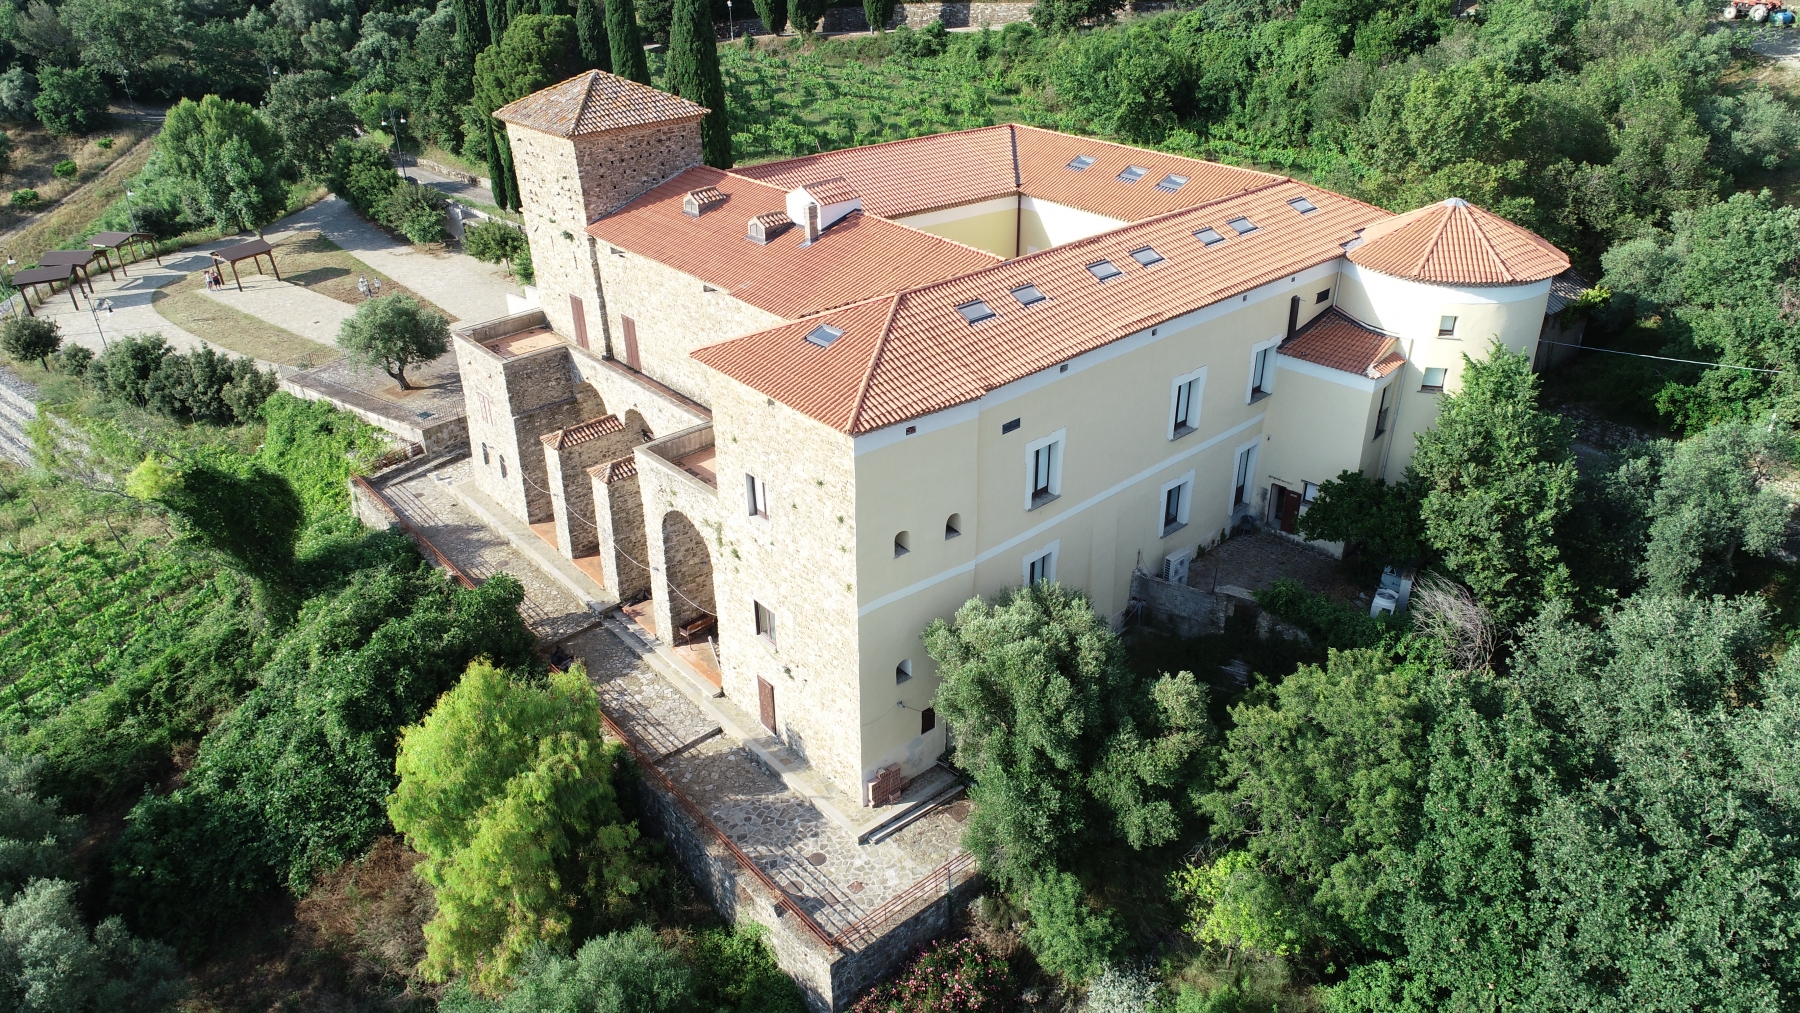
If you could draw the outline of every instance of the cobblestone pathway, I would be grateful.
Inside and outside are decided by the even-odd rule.
[[[476,582],[504,572],[520,580],[526,595],[520,610],[529,629],[545,643],[558,642],[594,624],[598,618],[556,582],[546,577],[502,536],[487,527],[465,509],[451,490],[451,485],[472,477],[468,459],[410,474],[402,470],[400,479],[382,485],[382,490],[397,511]]]
[[[756,761],[754,754],[728,737],[719,735],[658,764],[673,782],[828,932],[837,934],[957,854],[966,804],[940,808],[876,844],[862,845]],[[606,630],[591,630],[568,644],[585,663],[608,714],[648,751],[666,755],[718,725]]]

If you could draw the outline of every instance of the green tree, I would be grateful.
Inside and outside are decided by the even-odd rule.
[[[1660,460],[1660,474],[1650,499],[1640,573],[1650,591],[1668,595],[1721,593],[1728,590],[1738,551],[1764,556],[1781,545],[1793,507],[1786,496],[1760,479],[1759,474],[1784,470],[1791,459],[1791,446],[1761,427],[1725,422],[1681,443],[1662,442],[1648,451]]]
[[[430,361],[445,353],[448,347],[448,323],[441,314],[425,309],[409,294],[393,294],[361,302],[354,314],[341,325],[337,343],[365,368],[379,368],[395,379],[402,389],[411,389],[404,372],[409,365]]]
[[[492,113],[504,105],[570,77],[577,71],[570,58],[579,51],[574,20],[568,17],[525,14],[513,20],[499,43],[483,51],[475,61],[474,105],[482,115],[490,140],[490,175],[497,201],[504,207],[519,209],[521,200],[504,125],[492,120]]]
[[[438,914],[426,927],[426,973],[440,980],[455,973],[495,986],[516,972],[534,944],[558,945],[619,919],[631,910],[636,895],[654,879],[654,868],[642,862],[636,825],[625,821],[614,788],[624,762],[623,748],[604,742],[597,699],[583,671],[553,672],[542,686],[529,685],[488,664],[476,663],[420,724],[402,732],[396,768],[400,782],[389,804],[389,817],[413,847],[428,856],[419,872],[436,894]],[[593,954],[596,965],[618,956],[605,945]]]
[[[81,820],[77,817],[59,815],[57,798],[39,798],[38,787],[43,758],[0,754],[0,901],[11,899],[31,881],[63,875],[70,866],[70,852],[79,837]]]
[[[1092,905],[1078,877],[1066,872],[1051,870],[1039,875],[1029,883],[1026,897],[1030,919],[1023,937],[1042,968],[1078,983],[1089,981],[1113,961],[1125,944],[1125,932],[1112,911]]]
[[[610,48],[613,73],[641,84],[650,84],[650,77],[637,17],[634,0],[605,0],[606,29]],[[783,0],[770,0],[779,4]]]
[[[716,37],[707,0],[676,0],[670,39],[667,86],[671,92],[709,109],[701,124],[702,151],[705,163],[718,168],[729,168],[732,164],[730,127],[722,76],[719,68]]]
[[[234,567],[273,591],[285,590],[294,577],[295,551],[303,518],[303,508],[288,479],[256,460],[207,449],[171,467],[150,456],[129,475],[125,491],[134,498],[155,501],[168,509],[185,535],[223,554]]]
[[[506,1013],[537,1013],[554,1010],[579,1010],[583,1013],[687,1013],[696,1006],[692,972],[675,952],[662,945],[650,927],[641,924],[629,930],[589,939],[572,957],[562,957],[543,949],[535,950],[513,981],[513,988],[500,1007]]]
[[[576,0],[575,17],[582,64],[585,68],[610,72],[613,66],[610,40],[608,36],[605,0]]]
[[[895,0],[863,0],[863,11],[870,30],[877,33],[885,32],[888,21],[892,18],[895,6]]]
[[[0,119],[12,122],[27,122],[35,116],[33,104],[38,93],[37,78],[22,66],[16,65],[0,75]]]
[[[83,64],[118,76],[129,97],[131,74],[152,64],[157,58],[175,47],[175,37],[170,30],[180,24],[181,19],[165,0],[68,0],[61,8],[62,18],[81,49]]]
[[[329,168],[331,155],[338,141],[351,135],[355,120],[348,103],[337,97],[331,76],[317,69],[282,75],[271,84],[262,111],[283,141],[285,155],[290,163],[315,176],[324,174]]]
[[[1297,917],[1281,884],[1259,868],[1256,858],[1249,851],[1231,850],[1210,862],[1193,862],[1177,871],[1172,880],[1177,895],[1186,903],[1189,920],[1183,929],[1196,941],[1223,947],[1229,952],[1246,951],[1265,957],[1295,955],[1308,940],[1303,917]]]
[[[64,137],[89,133],[107,120],[107,92],[96,71],[90,67],[63,69],[52,66],[40,66],[37,78],[39,90],[33,102],[34,111],[47,130],[54,135]]]
[[[207,94],[198,104],[185,98],[168,111],[158,143],[158,156],[169,170],[192,182],[205,213],[217,226],[230,229],[257,229],[281,216],[286,206],[286,189],[281,179],[283,144],[279,132],[250,105]]]
[[[786,0],[753,0],[753,7],[766,32],[772,35],[779,35],[785,28],[787,24],[788,6]]]
[[[157,1013],[172,1009],[186,994],[185,980],[173,951],[166,946],[133,938],[117,916],[108,919],[90,933],[75,903],[75,884],[67,881],[38,879],[0,907],[0,1003],[20,1013],[100,1013],[115,1010],[131,1013]]]
[[[973,598],[957,612],[953,625],[937,619],[922,635],[942,679],[934,704],[951,728],[957,762],[971,775],[974,806],[965,836],[988,872],[1008,882],[1064,861],[1092,843],[1117,838],[1138,849],[1169,842],[1182,826],[1181,795],[1201,779],[1197,766],[1213,733],[1206,714],[1206,690],[1188,673],[1145,681],[1126,665],[1123,646],[1084,597],[1053,584],[1041,583],[1014,591],[1006,600],[992,605]]]
[[[1557,530],[1574,505],[1576,474],[1561,421],[1536,407],[1537,380],[1525,355],[1511,353],[1496,342],[1485,361],[1463,357],[1462,390],[1442,397],[1436,426],[1420,433],[1411,468],[1426,490],[1420,507],[1427,539],[1442,555],[1445,563],[1503,624],[1526,616],[1545,599],[1566,597],[1572,592],[1571,577],[1558,549]]]
[[[1381,565],[1400,563],[1425,552],[1420,506],[1421,485],[1407,477],[1392,485],[1379,478],[1371,480],[1360,471],[1344,471],[1335,479],[1321,483],[1311,507],[1297,520],[1300,532],[1309,539],[1340,542]]]
[[[48,360],[61,346],[60,328],[56,322],[45,318],[15,316],[0,327],[0,349],[16,362],[37,359],[42,367],[49,370]]]

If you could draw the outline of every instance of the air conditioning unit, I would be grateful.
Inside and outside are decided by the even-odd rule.
[[[1163,563],[1161,577],[1166,580],[1178,584],[1187,584],[1189,567],[1194,552],[1190,549],[1173,553],[1166,557]]]

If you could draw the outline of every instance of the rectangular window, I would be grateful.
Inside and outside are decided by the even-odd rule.
[[[1431,392],[1441,392],[1444,387],[1446,369],[1442,367],[1425,368],[1421,390]]]
[[[775,618],[773,612],[759,602],[753,602],[755,627],[756,634],[765,639],[772,645],[776,642]]]
[[[1331,293],[1330,288],[1317,292],[1315,299],[1316,304],[1326,303],[1330,299]]]
[[[1013,297],[1023,306],[1032,306],[1047,299],[1034,284],[1027,284],[1011,290]]]
[[[766,483],[752,475],[745,474],[748,515],[754,517],[768,518],[768,504]]]
[[[1144,247],[1131,251],[1131,255],[1136,262],[1146,268],[1162,262],[1166,259],[1152,247]]]
[[[1217,231],[1211,227],[1207,227],[1192,233],[1203,245],[1208,247],[1224,241],[1224,237]]]
[[[921,724],[921,735],[931,732],[935,728],[936,720],[935,712],[934,708],[927,707],[920,712]]]
[[[1079,155],[1067,163],[1067,168],[1077,172],[1082,171],[1094,164],[1095,158],[1085,155]]]
[[[625,353],[626,365],[635,371],[641,371],[641,364],[635,320],[628,316],[621,316],[621,328]]]
[[[1117,179],[1127,184],[1134,183],[1145,176],[1148,170],[1142,167],[1134,166],[1129,166],[1124,170],[1118,174]]]
[[[1156,189],[1168,192],[1174,192],[1180,190],[1189,181],[1189,177],[1175,174],[1168,174],[1156,185]]]
[[[1183,487],[1177,486],[1166,490],[1164,497],[1164,505],[1162,526],[1165,534],[1174,528],[1180,525],[1180,510]]]
[[[486,425],[493,426],[492,402],[488,394],[478,392],[477,395],[480,414],[482,420]]]
[[[1044,553],[1030,562],[1028,566],[1027,580],[1028,584],[1032,584],[1053,579],[1053,555],[1049,553]]]
[[[1192,471],[1163,485],[1160,492],[1158,523],[1160,537],[1165,537],[1186,526],[1189,520],[1194,475]]]
[[[1258,227],[1251,220],[1246,217],[1240,217],[1231,220],[1226,224],[1240,235],[1245,235],[1251,232],[1256,231]]]
[[[1194,431],[1198,425],[1206,372],[1204,368],[1174,379],[1172,386],[1169,440],[1179,439]]]
[[[1277,341],[1271,341],[1254,349],[1251,367],[1250,387],[1248,401],[1253,402],[1272,393],[1272,389]]]
[[[1098,280],[1103,282],[1121,274],[1121,270],[1109,261],[1102,260],[1087,266],[1087,270]]]
[[[1251,479],[1253,475],[1256,447],[1252,446],[1239,450],[1235,464],[1233,503],[1234,509],[1246,503]]]
[[[1032,510],[1049,502],[1060,496],[1065,430],[1060,430],[1050,436],[1034,441],[1027,446],[1026,475],[1027,480],[1025,509]]]
[[[1378,438],[1384,434],[1387,428],[1389,412],[1389,400],[1393,389],[1391,384],[1382,389],[1375,427],[1374,437]]]
[[[1457,317],[1452,315],[1445,315],[1440,318],[1440,325],[1438,331],[1438,336],[1442,338],[1454,337],[1456,331]]]

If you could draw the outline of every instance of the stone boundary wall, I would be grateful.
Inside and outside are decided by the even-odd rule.
[[[1171,582],[1139,570],[1134,572],[1130,587],[1130,598],[1142,604],[1142,618],[1147,624],[1186,637],[1216,634],[1223,631],[1226,618],[1233,613],[1233,601],[1230,597]]]
[[[33,442],[27,430],[29,425],[38,417],[36,405],[37,387],[13,374],[10,370],[0,369],[0,455],[28,468],[33,462],[31,453]]]
[[[889,29],[905,25],[914,30],[924,29],[934,21],[941,21],[946,28],[1000,27],[1007,24],[1030,21],[1034,2],[1005,2],[946,2],[897,4]],[[820,29],[826,33],[868,32],[869,28],[864,12],[858,7],[835,7],[827,9]],[[743,4],[747,16],[736,20],[734,28],[730,23],[717,25],[718,38],[724,42],[733,31],[736,37],[751,35],[768,35],[747,0]],[[1129,2],[1121,13],[1123,17],[1141,16],[1176,8],[1175,2]]]

